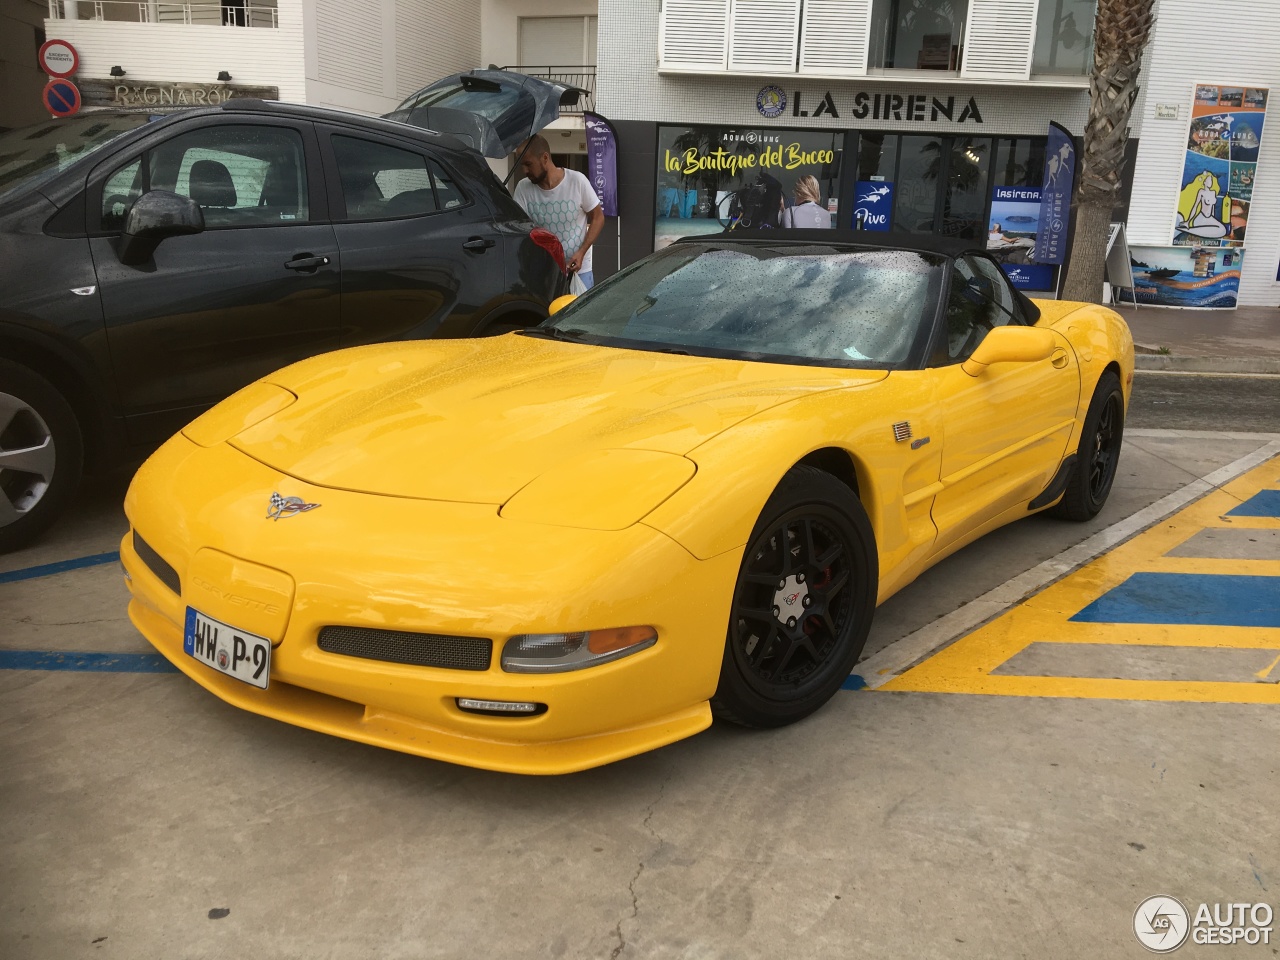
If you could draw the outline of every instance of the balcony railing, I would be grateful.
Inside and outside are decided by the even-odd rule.
[[[262,4],[229,4],[216,2],[160,0],[48,0],[48,19],[53,20],[82,20],[143,23],[165,23],[275,28],[279,26],[277,6]]]
[[[522,73],[526,75],[586,90],[587,94],[581,95],[577,105],[562,107],[560,111],[561,115],[580,115],[585,111],[595,111],[594,98],[596,74],[596,65],[578,66],[508,66],[501,69]]]

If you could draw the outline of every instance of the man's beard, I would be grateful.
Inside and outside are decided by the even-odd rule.
[[[548,171],[544,168],[541,173],[535,176],[531,174],[528,178],[536,185],[541,186],[548,180]]]

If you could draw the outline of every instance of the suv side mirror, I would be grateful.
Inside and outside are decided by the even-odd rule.
[[[123,233],[117,247],[118,258],[125,265],[139,265],[149,260],[160,242],[169,237],[201,233],[205,228],[203,213],[198,204],[191,198],[167,191],[153,190],[139,197],[133,204],[126,215]]]
[[[990,330],[969,358],[963,362],[962,367],[967,374],[977,377],[983,373],[990,364],[1001,362],[1036,362],[1051,357],[1057,345],[1054,336],[1048,329],[1020,326],[1000,326]]]

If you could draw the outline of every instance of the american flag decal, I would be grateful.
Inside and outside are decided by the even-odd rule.
[[[296,496],[284,497],[273,491],[269,501],[268,519],[278,520],[317,508],[322,505],[318,503],[308,503]]]

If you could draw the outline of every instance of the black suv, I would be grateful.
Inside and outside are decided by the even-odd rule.
[[[74,491],[83,469],[108,466],[139,456],[220,398],[285,364],[335,348],[405,338],[474,336],[539,323],[565,284],[559,242],[529,221],[478,153],[453,137],[397,122],[304,106],[235,100],[158,117],[135,113],[91,113],[0,135],[0,553],[27,542],[54,519]]]

